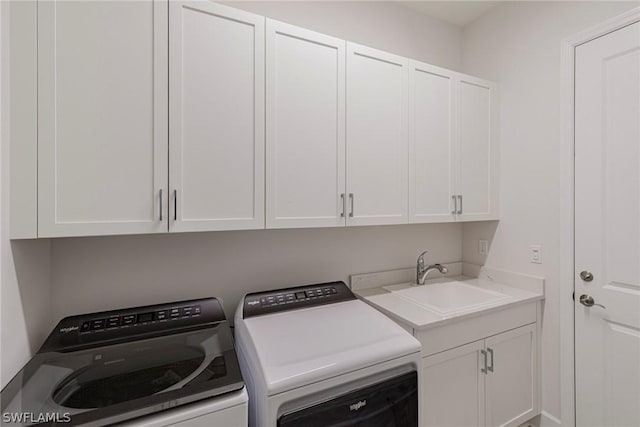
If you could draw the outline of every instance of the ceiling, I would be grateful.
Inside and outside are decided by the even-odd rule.
[[[461,27],[471,23],[489,10],[498,5],[501,1],[400,1],[399,3],[409,8],[422,14],[431,16],[441,20]]]

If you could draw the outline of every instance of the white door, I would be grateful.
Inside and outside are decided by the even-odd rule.
[[[409,222],[417,223],[428,222],[447,222],[455,219],[453,210],[456,202],[454,192],[454,131],[455,127],[454,118],[454,94],[455,72],[414,61],[409,61]]]
[[[171,1],[169,22],[170,88],[170,147],[171,231],[199,231],[264,228],[264,17],[204,1]]]
[[[347,132],[346,136],[347,154],[347,225],[399,224],[408,222],[408,141],[407,137],[408,91],[408,59],[352,43],[347,43]]]
[[[515,329],[486,339],[485,344],[487,355],[487,368],[485,392],[486,427],[508,426],[517,426],[532,418],[538,413],[537,391],[536,342],[536,324]]]
[[[99,1],[39,1],[38,10],[38,237],[167,232],[167,227],[167,3],[151,1],[123,2]]]
[[[575,295],[576,420],[578,426],[640,426],[640,23],[636,23],[577,47],[575,51]],[[589,295],[597,305],[590,307]]]
[[[458,88],[458,137],[457,164],[458,168],[457,195],[457,219],[467,221],[497,219],[498,199],[498,175],[497,164],[498,160],[496,127],[497,119],[496,99],[497,89],[495,85],[487,81],[464,75],[459,75]]]
[[[266,31],[266,97],[267,113],[266,136],[266,228],[345,226],[345,41],[268,19]]]
[[[468,427],[484,425],[484,393],[485,375],[481,371],[484,363],[480,353],[484,346],[484,339],[424,358],[421,379],[422,397],[421,395],[422,415],[421,427]]]

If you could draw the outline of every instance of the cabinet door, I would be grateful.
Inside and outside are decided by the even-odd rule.
[[[484,422],[484,388],[485,376],[480,370],[485,364],[480,352],[484,347],[484,341],[481,340],[430,356],[423,359],[422,384],[422,416],[421,427],[461,427],[482,426]]]
[[[458,92],[458,181],[456,194],[461,196],[458,200],[458,219],[468,221],[494,219],[498,219],[498,161],[497,126],[497,89],[494,84],[469,76],[459,75]]]
[[[266,133],[266,216],[267,228],[340,226],[345,224],[344,212],[345,170],[345,41],[334,38],[272,20],[267,20],[266,43],[266,68],[267,72],[266,93],[267,116]]]
[[[39,1],[38,10],[38,237],[167,232],[167,204],[167,2],[146,1],[126,2],[96,1]]]
[[[408,222],[408,140],[407,136],[408,90],[408,61],[404,58],[347,42],[347,161],[348,225],[398,224]]]
[[[170,145],[171,231],[197,231],[264,228],[264,18],[259,16],[205,1],[171,1],[169,22],[170,40]]]
[[[536,343],[536,332],[535,323],[509,331],[489,338],[485,339],[489,370],[486,376],[486,426],[490,427],[499,426],[517,426],[538,414],[537,408]]]
[[[432,222],[445,222],[454,220],[454,166],[454,92],[455,72],[413,61],[409,62],[409,222],[415,223]]]

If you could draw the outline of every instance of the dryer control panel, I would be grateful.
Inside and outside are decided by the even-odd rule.
[[[249,294],[245,296],[243,307],[243,318],[248,318],[261,315],[269,314],[301,308],[306,308],[357,299],[344,282],[330,282],[328,283],[318,284],[302,286]]]

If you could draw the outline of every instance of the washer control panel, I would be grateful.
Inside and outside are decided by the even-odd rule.
[[[87,333],[104,330],[110,330],[120,328],[128,328],[143,325],[148,325],[156,323],[168,322],[196,317],[200,316],[202,311],[201,305],[189,305],[185,306],[177,306],[165,308],[159,310],[147,311],[135,313],[121,313],[112,314],[107,317],[102,317],[83,320],[80,327],[79,333]]]
[[[210,327],[226,320],[221,303],[215,298],[202,298],[204,299],[190,300],[133,308],[72,316],[62,319],[43,345],[40,351],[69,351],[105,343],[120,342],[128,340],[132,337],[139,339],[176,333]]]
[[[344,282],[330,282],[327,283],[282,289],[266,292],[252,293],[245,296],[243,310],[243,318],[247,318],[260,315],[269,314],[290,310],[334,303],[355,299],[354,295]]]

